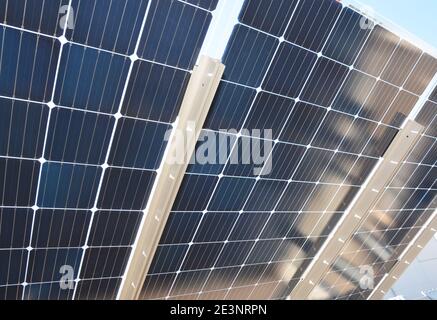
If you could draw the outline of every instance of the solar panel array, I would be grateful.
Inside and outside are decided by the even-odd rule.
[[[416,119],[425,129],[421,137],[400,167],[396,174],[385,189],[380,199],[372,209],[370,215],[362,223],[359,229],[347,243],[343,251],[331,266],[329,271],[322,280],[320,284],[311,294],[310,298],[345,299],[366,299],[371,294],[372,290],[391,269],[417,233],[435,211],[437,206],[437,151],[437,137],[436,133],[437,105],[436,88],[423,107]],[[366,275],[373,276],[372,286],[366,287],[361,280]],[[363,270],[371,270],[369,274]],[[437,66],[436,60],[433,67]],[[363,266],[370,269],[363,269]]]
[[[227,68],[202,132],[222,136],[220,129],[236,129],[238,133],[226,136],[232,141],[231,155],[225,165],[191,165],[185,176],[142,290],[143,299],[279,299],[287,296],[338,221],[424,91],[436,72],[437,66],[434,58],[380,25],[363,27],[363,15],[335,1],[325,0],[308,1],[252,0],[245,2],[222,60]],[[255,139],[244,134],[241,129],[273,129],[272,171],[266,175],[253,174],[254,164],[232,164],[229,159],[242,143]]]
[[[160,162],[165,146],[164,135],[176,118],[185,89],[211,20],[210,10],[215,9],[216,0],[159,1],[155,0],[70,0],[0,0],[0,7],[0,291],[0,299],[111,299],[115,298]]]
[[[332,0],[246,0],[222,60],[227,67],[202,132],[230,140],[227,164],[193,164],[189,166],[145,282],[141,298],[249,299],[278,299],[286,297],[335,226],[437,71],[436,59],[379,25],[363,27],[361,14]],[[115,299],[166,145],[164,137],[176,119],[189,79],[219,0],[19,0],[0,0],[0,182],[0,299]],[[420,212],[420,219],[408,219],[411,224],[394,229],[414,232],[435,204],[435,124],[437,88],[418,117],[429,128],[385,193],[409,204],[394,221],[402,225],[406,214]],[[254,174],[255,164],[234,164],[229,161],[243,143],[273,143],[271,173]],[[241,129],[273,129],[273,137],[254,139]],[[389,214],[393,208],[387,199],[374,208],[373,216]],[[355,237],[372,236],[379,227],[370,224]],[[64,288],[68,268],[72,266],[73,286]],[[362,297],[365,293],[348,291],[344,297]],[[390,245],[401,248],[400,236],[393,235],[398,240]],[[393,228],[386,227],[383,235],[392,235]],[[235,129],[236,133],[224,133],[220,129]]]

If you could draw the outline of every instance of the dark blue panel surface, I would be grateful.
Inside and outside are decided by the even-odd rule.
[[[289,41],[297,44],[317,52],[320,51],[341,11],[342,6],[338,1],[330,0],[313,0],[311,1],[300,1],[297,7],[286,33],[285,38]]]
[[[285,126],[280,138],[283,141],[307,145],[310,143],[317,129],[324,118],[326,112],[327,112],[325,108],[318,107],[305,103],[299,102],[295,107]]]
[[[121,118],[118,122],[108,162],[110,165],[148,169],[158,169],[167,143],[164,139],[165,137],[169,138],[170,134],[171,126],[163,124],[126,118]]]
[[[214,211],[238,211],[242,209],[253,186],[255,182],[255,179],[239,178],[228,178],[226,177],[221,179],[216,189],[207,210]]]
[[[312,148],[307,151],[298,168],[293,178],[294,180],[303,181],[308,181],[317,182],[321,176],[333,154],[333,152],[325,150]]]
[[[156,173],[151,171],[138,170],[114,168],[110,167],[105,173],[98,203],[98,208],[109,209],[143,210],[146,206],[148,198],[152,188]]]
[[[118,277],[122,275],[128,260],[131,251],[131,247],[114,247],[112,248],[91,248],[86,250],[81,273],[80,278],[83,279],[105,278],[112,277]]]
[[[29,283],[34,282],[46,282],[61,281],[65,273],[60,271],[61,266],[67,265],[72,267],[74,278],[77,278],[80,262],[83,252],[83,250],[79,248],[70,248],[68,249],[35,249],[30,252],[29,264],[28,268],[29,268],[26,281]]]
[[[425,90],[427,86],[434,76],[437,71],[437,59],[433,57],[426,53],[423,53],[422,55],[407,79],[403,87],[407,90],[416,94],[421,95]]]
[[[255,94],[255,90],[242,86],[222,81],[219,86],[205,122],[204,128],[215,130],[226,129],[231,129],[240,130],[247,114],[252,104]],[[245,128],[250,128],[246,123]]]
[[[168,0],[166,1],[152,1],[150,10],[139,47],[139,56],[145,59],[162,63],[186,69],[192,69],[195,63],[210,23],[212,15],[205,11],[175,0]]]
[[[239,20],[243,23],[277,36],[281,36],[283,35],[293,13],[295,7],[298,2],[297,0],[272,0],[268,1],[262,0],[246,0],[240,14]]]
[[[245,242],[231,242],[224,245],[223,251],[218,260],[216,266],[219,267],[223,267],[238,266],[243,264],[253,245],[255,241],[249,241]]]
[[[225,241],[227,238],[239,214],[235,212],[216,212],[214,213],[206,213],[203,218],[197,230],[194,242],[204,242]]]
[[[260,179],[256,184],[246,204],[245,205],[244,210],[251,211],[268,211],[272,210],[277,206],[277,202],[287,185],[287,182],[283,181],[268,180]]]
[[[309,78],[301,97],[302,100],[326,107],[329,107],[336,96],[338,90],[342,84],[348,72],[348,67],[345,66],[323,57],[317,60],[317,63]]]
[[[109,279],[89,280],[80,281],[77,285],[77,287],[75,299],[80,300],[115,300],[117,296],[119,286],[121,282],[122,278],[113,278]]]
[[[16,1],[1,0],[0,3],[0,17],[3,18],[2,23],[13,26],[46,34],[56,36],[63,34],[57,19],[63,16],[59,14],[60,6],[68,4],[68,0],[38,0]]]
[[[66,36],[71,41],[125,54],[132,54],[134,50],[139,34],[142,22],[145,14],[148,1],[138,0],[115,1],[105,0],[97,0],[93,1],[83,0],[72,0],[71,5],[75,11],[75,21],[73,29],[67,29]]]
[[[0,250],[0,261],[3,261],[0,264],[0,286],[9,285],[21,284],[24,280],[27,258],[27,250]]]
[[[154,256],[154,258],[149,270],[149,274],[160,273],[174,272],[178,270],[183,259],[189,247],[188,245],[171,245],[169,246],[158,246],[157,250]]]
[[[137,61],[134,65],[123,105],[122,112],[124,115],[159,121],[172,122],[175,120],[179,110],[189,78],[189,73],[176,69],[141,61]]]
[[[218,178],[213,176],[196,175],[191,174],[185,175],[175,201],[173,205],[173,211],[201,211],[205,210]]]
[[[259,87],[262,81],[279,42],[277,39],[263,33],[253,30],[241,25],[237,25],[234,30],[230,39],[222,60],[226,68],[224,72],[223,79],[253,87]]]
[[[189,243],[192,239],[196,230],[196,227],[200,221],[202,216],[202,212],[171,212],[168,219],[160,241],[161,244]]]
[[[48,37],[40,36],[30,33],[8,28],[1,28],[0,35],[0,47],[2,52],[0,80],[0,94],[7,96],[44,102],[48,102],[51,98],[60,44],[57,40]]]
[[[52,208],[92,208],[95,198],[99,181],[102,170],[100,167],[79,165],[48,162],[43,165],[38,197],[38,206]]]
[[[93,222],[88,241],[89,246],[125,246],[132,245],[135,239],[137,231],[141,221],[142,216],[142,212],[128,211],[97,211],[94,216]]]
[[[37,158],[41,158],[44,140],[45,128],[47,124],[48,112],[49,108],[44,105],[24,102],[16,100],[0,99],[0,154],[6,156]]]
[[[118,110],[130,63],[128,58],[102,51],[70,44],[64,47],[61,60],[54,100],[55,103],[63,106],[108,113],[116,113]]]
[[[276,139],[279,135],[288,115],[294,109],[294,100],[272,94],[262,91],[258,95],[251,109],[245,124],[243,128],[247,129],[272,130],[272,135],[271,139]]]
[[[357,57],[371,30],[370,28],[361,28],[361,22],[363,18],[361,15],[349,8],[345,8],[342,12],[329,38],[323,51],[324,54],[340,62],[350,65],[354,62]]]
[[[52,112],[51,117],[45,151],[45,158],[48,160],[70,162],[92,164],[102,164],[104,163],[115,120],[114,117],[105,115],[59,108],[55,108]]]
[[[29,209],[23,209],[1,208],[0,211],[0,249],[13,248],[25,248],[29,242],[31,228],[32,224],[33,210]]]
[[[195,244],[191,245],[189,249],[181,269],[184,270],[191,270],[211,268],[214,264],[214,263],[224,244],[222,243],[212,243],[208,244]]]
[[[396,97],[399,91],[399,89],[387,83],[379,81],[375,85],[370,94],[363,105],[361,110],[359,116],[377,121],[380,121],[383,116],[388,108],[389,108]]]
[[[224,167],[227,159],[231,151],[231,147],[237,142],[237,135],[223,134],[207,130],[203,130],[200,134],[195,150],[190,162],[191,164],[187,167],[187,172],[191,173],[208,174],[220,174]]]
[[[316,54],[288,43],[282,43],[275,57],[263,84],[262,87],[266,90],[293,98],[297,98],[311,70],[316,59]]]
[[[274,148],[271,156],[269,161],[271,161],[271,169],[269,174],[269,168],[268,163],[262,173],[263,177],[271,179],[280,179],[287,180],[291,178],[303,155],[305,151],[304,147],[289,144],[281,143],[277,143]]]
[[[55,210],[45,209],[36,211],[32,243],[32,247],[36,248],[55,247],[80,247],[84,245],[91,216],[91,212],[83,210]]]
[[[5,300],[17,300],[21,298],[22,297],[23,289],[24,287],[21,285],[16,286],[10,285],[12,286],[8,286],[0,287],[0,299]]]
[[[268,218],[270,213],[264,212],[243,212],[239,217],[231,234],[229,240],[233,241],[244,240],[253,240],[257,239],[263,228]]]
[[[0,193],[2,196],[0,201],[0,205],[5,206],[25,206],[30,207],[34,205],[38,180],[38,175],[40,166],[39,162],[27,160],[8,159],[0,158],[0,181],[4,181],[0,185]]]
[[[56,282],[52,283],[36,284],[31,284],[26,286],[24,294],[24,300],[71,300],[73,296],[74,290],[74,283],[72,289],[68,288],[61,288],[61,282]]]

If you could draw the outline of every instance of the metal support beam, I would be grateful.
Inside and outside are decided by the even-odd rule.
[[[403,253],[392,269],[380,282],[368,298],[368,300],[382,300],[388,291],[402,275],[419,254],[437,232],[437,209],[435,211],[428,221],[419,232],[409,246]]]
[[[173,135],[168,143],[166,151],[147,207],[145,211],[145,216],[139,230],[129,262],[117,298],[123,300],[129,300],[138,299],[144,282],[172,207],[188,165],[188,161],[175,163],[170,150],[184,150],[184,159],[190,159],[195,149],[195,146],[224,71],[224,65],[218,60],[202,56],[193,71],[187,88],[173,133],[183,133],[185,139],[177,139]],[[181,142],[185,146],[179,146]]]
[[[383,158],[370,176],[333,231],[317,255],[307,269],[300,281],[289,295],[288,299],[306,299],[314,288],[323,278],[341,251],[352,237],[355,232],[368,215],[371,208],[378,200],[381,196],[385,187],[397,171],[404,160],[419,138],[423,127],[414,121],[409,120],[401,131],[400,130],[385,153]]]

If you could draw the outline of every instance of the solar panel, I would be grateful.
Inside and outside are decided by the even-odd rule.
[[[425,128],[422,135],[384,191],[381,197],[371,210],[369,215],[361,224],[359,229],[355,232],[320,283],[313,291],[309,297],[313,299],[366,299],[372,294],[373,290],[391,270],[393,266],[435,211],[437,198],[436,179],[435,124],[437,105],[429,99],[424,105],[416,119]]]
[[[335,1],[258,1],[245,1],[222,59],[227,68],[203,130],[219,134],[219,129],[237,129],[229,158],[225,165],[189,170],[186,174],[142,289],[141,298],[148,299],[281,299],[288,295],[325,241],[378,161],[385,151],[437,71],[436,59],[380,25],[363,28],[361,23],[363,16],[358,12]],[[272,128],[272,170],[266,174],[254,174],[254,164],[230,164],[231,154],[239,155],[240,146],[246,142],[260,139],[246,135],[242,128],[255,129]],[[269,138],[259,137],[263,142]]]
[[[164,1],[66,0],[53,1],[35,0],[12,1],[2,0],[0,4],[0,97],[0,195],[0,252],[1,258],[0,298],[8,299],[115,299],[165,147],[165,135],[175,121],[190,74],[196,61],[217,2],[213,0]],[[71,280],[64,289],[65,279]]]
[[[226,21],[234,27],[221,60],[227,66],[195,149],[202,151],[204,139],[218,139],[213,163],[191,163],[186,171],[141,290],[142,299],[285,299],[310,265],[415,107],[420,103],[437,70],[437,59],[380,24],[363,25],[363,14],[334,0],[245,0],[237,20]],[[169,132],[175,127],[186,89],[205,39],[213,42],[211,26],[218,17],[219,0],[52,0],[0,1],[0,182],[0,299],[116,299],[141,227],[162,165]],[[324,298],[366,298],[372,291],[360,289],[356,265],[372,266],[377,284],[435,208],[436,87],[416,118],[427,129],[386,190],[381,199],[323,280]],[[259,159],[241,163],[246,145],[259,147]]]

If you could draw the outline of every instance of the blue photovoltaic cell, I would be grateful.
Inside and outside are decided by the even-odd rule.
[[[24,274],[26,269],[26,265],[27,251],[23,250],[15,249],[17,250],[0,250],[0,261],[3,261],[0,265],[0,286],[8,285],[21,284],[24,279]]]
[[[48,107],[44,105],[2,98],[0,101],[0,155],[9,156],[33,158],[40,158],[42,155],[42,151],[44,140],[45,128],[47,124],[48,112]]]
[[[85,258],[84,256],[83,266],[80,277],[84,279],[106,278],[111,277],[121,277],[125,267],[132,247],[114,247],[110,248],[104,247],[106,248],[91,248],[85,252]]]
[[[69,288],[62,289],[58,283],[48,283],[44,284],[31,284],[25,287],[24,300],[72,300],[74,290]]]
[[[263,176],[270,179],[278,179],[287,180],[291,178],[295,170],[299,164],[300,160],[304,154],[305,148],[300,146],[282,143],[277,143],[274,147],[271,155],[272,159],[288,159],[285,161],[272,161],[272,167],[269,173],[266,168],[263,172]]]
[[[3,19],[2,23],[6,23],[9,25],[50,35],[59,36],[62,34],[62,30],[59,26],[57,19],[61,17],[59,8],[64,5],[68,5],[68,0],[38,0],[14,1],[2,0],[0,3],[0,15]]]
[[[66,109],[56,108],[52,111],[47,140],[47,144],[51,147],[46,148],[45,156],[46,160],[93,164],[103,164],[114,124],[115,120],[112,116]]]
[[[146,21],[145,29],[139,45],[139,57],[146,59],[185,69],[192,69],[195,63],[211,20],[211,14],[208,12],[183,3],[175,0],[168,0],[166,1],[152,1],[148,19]],[[192,30],[196,30],[196,32],[189,32]]]
[[[71,43],[64,47],[61,60],[54,99],[54,103],[64,106],[107,113],[116,113],[118,109],[127,75],[130,60],[128,58],[102,51],[71,44]]]
[[[253,130],[255,129],[259,130],[270,129],[272,130],[272,135],[271,139],[276,139],[279,135],[282,128],[287,119],[286,115],[292,111],[294,107],[294,100],[264,92],[260,92],[257,96],[251,108],[244,126],[245,129]]]
[[[38,182],[38,175],[40,164],[36,161],[0,158],[0,181],[4,181],[0,186],[0,194],[2,194],[0,205],[5,206],[20,206],[29,207],[33,205],[35,200],[37,184]]]
[[[242,126],[246,115],[251,107],[255,94],[255,90],[230,83],[222,81],[218,88],[213,102],[211,106],[207,117],[205,121],[204,128],[215,130],[226,129],[232,129],[239,130]],[[249,128],[246,121],[245,128]]]
[[[317,129],[324,118],[326,113],[326,109],[308,104],[299,102],[292,111],[290,116],[288,120],[280,137],[279,137],[281,141],[289,142],[294,143],[305,145],[309,144]]]
[[[245,203],[249,194],[251,189],[255,183],[255,179],[239,178],[235,178],[223,177],[220,181],[208,206],[208,210],[213,211],[237,211],[242,210]],[[202,208],[202,210],[206,208]]]
[[[136,170],[132,169],[108,168],[105,173],[98,203],[98,208],[109,209],[143,210],[146,206],[147,201],[155,179],[156,173],[152,171]]]
[[[92,228],[90,232],[89,241],[90,246],[128,246],[133,244],[137,230],[141,221],[142,216],[142,212],[136,211],[97,211],[94,217]]]
[[[9,208],[1,208],[0,211],[0,249],[15,248],[22,248],[26,247],[30,237],[31,228],[32,222],[33,210],[24,208],[25,209]]]
[[[74,164],[63,164],[51,162],[46,162],[42,168],[40,187],[41,189],[38,195],[38,206],[49,208],[92,208],[97,191],[99,179],[102,171],[101,167],[90,166]]]
[[[327,41],[325,48],[322,50],[325,55],[338,61],[344,63],[351,65],[356,59],[371,30],[370,28],[361,28],[362,16],[358,13],[349,8],[345,8],[340,15],[338,20]]]
[[[9,28],[1,27],[0,38],[2,57],[0,61],[1,74],[0,72],[0,94],[7,96],[44,102],[48,102],[51,96],[56,68],[56,63],[59,53],[60,44],[57,40],[50,38]]]
[[[76,293],[75,299],[80,300],[102,300],[106,299],[111,300],[115,300],[117,295],[118,289],[121,282],[121,278],[113,278],[111,279],[87,280],[83,280],[78,283]]]
[[[282,36],[292,15],[295,7],[298,2],[297,0],[274,0],[270,1],[256,0],[245,1],[241,12],[239,20],[243,23],[277,36]]]
[[[271,67],[270,67],[265,80],[262,86],[265,90],[293,98],[297,98],[311,70],[316,59],[316,54],[288,43],[282,43],[279,48],[278,52],[274,59]]]
[[[274,209],[283,191],[287,185],[287,182],[283,181],[266,180],[262,179],[257,182],[254,188],[244,207],[244,210],[251,211],[270,211]]]
[[[64,265],[68,265],[73,268],[74,276],[76,276],[83,250],[79,248],[57,249],[53,249],[35,249],[30,252],[30,256],[28,270],[27,281],[32,282],[46,282],[57,281],[59,280],[60,268]]]
[[[424,92],[427,86],[434,76],[437,71],[437,58],[433,57],[426,53],[423,53],[419,60],[415,65],[412,71],[404,84],[404,88],[409,91],[415,94],[420,95]]]
[[[200,221],[202,214],[199,212],[170,212],[162,237],[160,241],[161,244],[184,243],[189,243],[194,235],[195,229],[197,225]]]
[[[166,122],[174,122],[177,116],[189,78],[189,73],[181,70],[142,61],[137,61],[134,64],[122,110],[122,114],[128,116]]]
[[[60,247],[80,247],[84,245],[87,234],[87,230],[86,226],[89,224],[91,216],[91,212],[84,210],[62,210],[45,209],[36,211],[32,243],[32,247],[37,248]]]
[[[74,11],[74,29],[67,28],[66,38],[71,41],[91,46],[129,55],[133,53],[140,30],[142,21],[149,1],[137,0],[116,1],[104,0],[97,0],[93,1],[83,0],[72,0],[71,6]]]
[[[318,60],[302,94],[301,99],[321,106],[329,107],[336,95],[348,72],[348,67],[345,66],[325,58],[320,58]]]
[[[195,152],[192,157],[190,164],[187,169],[187,173],[210,174],[218,174],[222,171],[226,160],[231,151],[231,147],[238,138],[234,135],[203,130],[200,134],[196,147]]]
[[[353,124],[354,118],[351,116],[345,114],[334,112],[329,112],[322,123],[318,132],[311,143],[313,146],[332,150],[336,150],[344,138],[348,128]],[[341,128],[342,130],[336,129]]]
[[[279,43],[277,39],[263,33],[253,30],[241,25],[237,25],[234,30],[222,59],[223,63],[226,67],[223,75],[223,79],[247,85],[255,88],[259,86],[268,67],[269,62],[274,54],[276,45]]]
[[[205,209],[208,203],[208,200],[213,192],[214,186],[217,181],[217,177],[200,175],[189,174],[185,176],[177,196],[173,205],[173,211],[201,211]]]
[[[158,247],[154,257],[154,260],[151,265],[149,271],[150,274],[177,271],[180,264],[189,245],[175,245],[167,246],[163,245]],[[168,259],[169,256],[173,259]]]
[[[286,40],[297,44],[314,51],[319,52],[322,48],[323,44],[328,36],[337,18],[341,11],[342,6],[340,2],[336,1],[316,0],[311,1],[300,1],[297,6],[295,13],[285,34]]]
[[[112,144],[113,146],[108,161],[111,165],[149,169],[158,169],[166,144],[165,138],[169,139],[171,126],[153,122],[125,118],[121,118],[117,125],[115,136]]]

